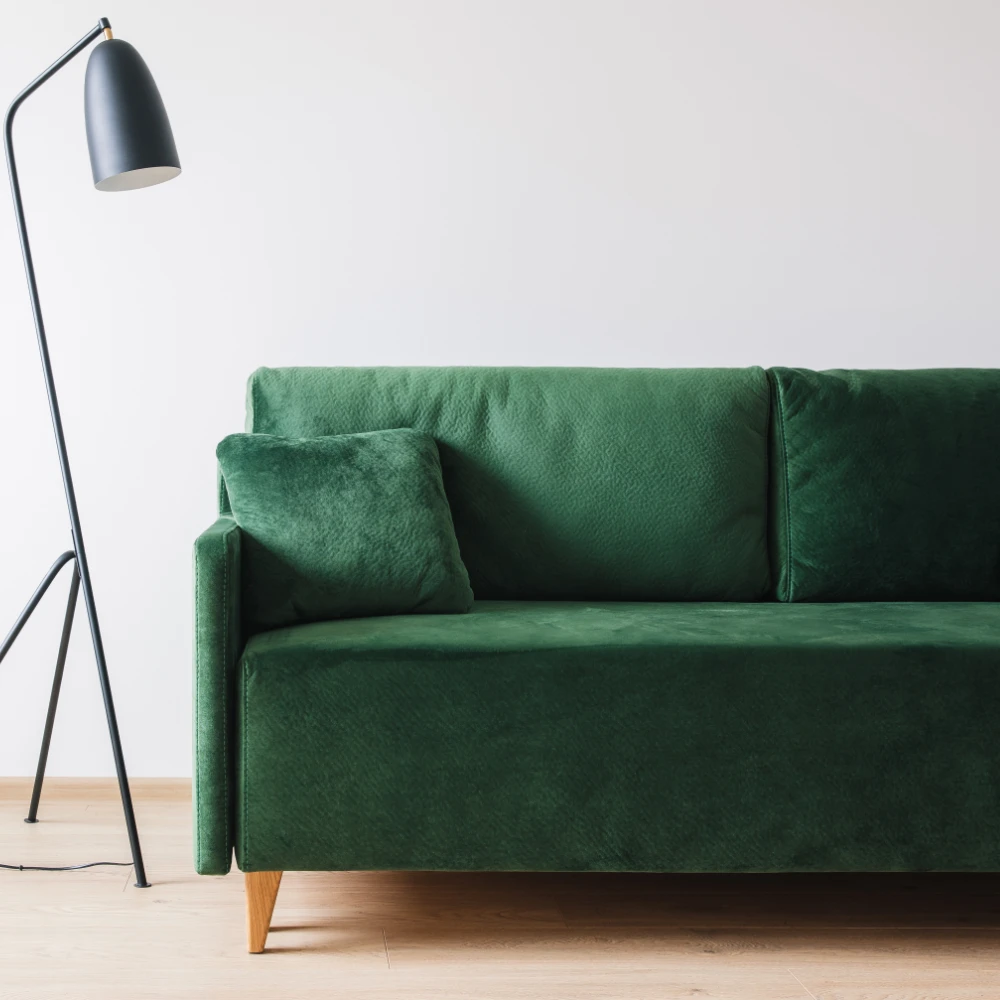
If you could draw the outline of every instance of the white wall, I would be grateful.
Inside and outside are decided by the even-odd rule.
[[[98,194],[91,188],[82,114],[83,56],[43,88],[19,112],[16,139],[28,217],[127,756],[137,776],[190,773],[191,540],[214,519],[214,444],[241,425],[244,378],[260,364],[804,365],[814,367],[999,366],[997,273],[1000,262],[1000,7],[992,0],[593,0],[177,0],[167,5],[131,0],[6,3],[0,43],[0,94],[12,95],[104,15],[148,60],[171,114],[184,173],[170,185],[126,194]],[[0,630],[11,622],[44,570],[70,542],[11,209],[0,194]],[[62,580],[0,669],[0,774],[29,774],[34,768],[66,584]],[[93,664],[82,619],[75,635],[51,761],[52,774],[113,773]]]

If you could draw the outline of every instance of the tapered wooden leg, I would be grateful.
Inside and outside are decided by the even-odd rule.
[[[276,898],[282,875],[281,870],[245,873],[246,908],[248,953],[260,953],[264,951]]]

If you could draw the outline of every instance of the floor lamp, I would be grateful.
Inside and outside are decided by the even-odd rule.
[[[73,563],[73,572],[27,822],[35,822],[78,593],[82,589],[95,654],[131,850],[137,887],[148,887],[115,712],[107,666],[39,300],[13,149],[13,120],[21,103],[101,34],[106,37],[91,53],[86,73],[85,92],[86,129],[95,187],[101,191],[122,191],[149,186],[176,177],[181,170],[169,122],[155,82],[140,55],[129,43],[113,38],[109,20],[105,18],[15,97],[4,118],[5,152],[25,270],[71,528],[73,549],[62,554],[48,571],[0,647],[1,661],[58,573],[68,563]]]

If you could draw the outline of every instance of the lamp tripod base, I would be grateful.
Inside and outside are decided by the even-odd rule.
[[[53,564],[37,588],[0,647],[0,663],[4,659],[31,615],[62,568],[69,562],[74,564],[43,734],[27,817],[23,821],[32,825],[37,822],[37,815],[50,745],[81,582],[78,560],[74,550],[62,554]],[[120,738],[114,713],[109,680],[103,658],[99,655],[98,666],[108,719],[110,735],[132,854],[137,888],[146,888],[151,885],[146,879],[127,775],[125,770]]]

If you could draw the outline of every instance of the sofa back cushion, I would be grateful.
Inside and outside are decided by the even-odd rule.
[[[774,389],[772,468],[772,547],[778,599],[786,601],[1000,600],[1000,370],[827,371],[777,368],[770,373]]]
[[[768,385],[762,368],[657,370],[543,368],[298,368],[257,370],[248,383],[248,431],[306,437],[408,427],[429,433],[438,442],[445,484],[463,560],[477,598],[595,600],[756,600],[766,598],[769,586],[766,530]]]

